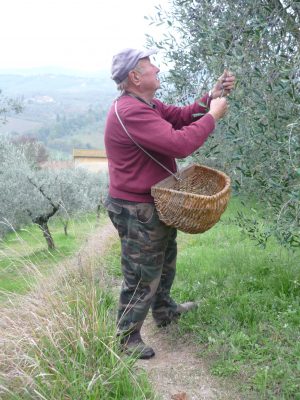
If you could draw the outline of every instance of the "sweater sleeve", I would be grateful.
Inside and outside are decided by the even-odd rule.
[[[199,148],[213,131],[215,127],[215,121],[211,114],[207,114],[195,121],[188,124],[193,119],[192,116],[187,117],[188,112],[199,112],[199,104],[195,108],[188,106],[182,114],[182,120],[186,125],[179,129],[174,129],[173,124],[164,118],[164,115],[160,115],[161,110],[151,109],[147,104],[140,103],[138,113],[136,107],[128,107],[120,109],[120,115],[129,133],[136,142],[146,149],[152,151],[176,158],[185,158]]]
[[[173,105],[168,105],[163,103],[156,99],[155,102],[156,106],[160,111],[164,119],[171,123],[174,129],[179,129],[199,119],[199,117],[194,117],[193,114],[201,114],[205,115],[207,113],[210,101],[208,94],[198,100],[193,103],[193,104],[182,107],[178,107]],[[200,102],[206,105],[206,107],[199,105]]]

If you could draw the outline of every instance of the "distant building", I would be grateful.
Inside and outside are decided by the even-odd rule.
[[[51,103],[55,102],[54,98],[53,98],[50,96],[45,96],[47,95],[41,96],[43,95],[38,95],[33,97],[32,97],[28,99],[27,100],[28,103],[38,103],[42,104],[47,103]]]
[[[108,162],[105,150],[76,149],[73,149],[73,162],[75,168],[80,167],[85,168],[91,172],[108,171]]]

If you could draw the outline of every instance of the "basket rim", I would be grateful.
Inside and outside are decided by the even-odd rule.
[[[180,195],[187,195],[193,198],[213,199],[217,199],[226,193],[230,191],[230,185],[226,185],[223,190],[217,193],[218,194],[210,195],[202,195],[184,191],[178,191],[173,189],[159,188],[153,188],[153,192],[158,191],[169,193],[172,193]]]
[[[215,172],[221,175],[225,178],[225,185],[223,189],[217,193],[212,195],[203,195],[189,192],[185,191],[181,191],[170,188],[166,188],[158,186],[159,182],[157,184],[153,185],[151,189],[151,193],[156,191],[160,191],[168,193],[172,193],[182,195],[188,195],[194,198],[213,199],[217,199],[223,195],[227,192],[230,191],[231,179],[230,177],[223,172],[213,168],[208,167],[203,165],[197,164],[196,165],[195,163],[184,169],[190,168],[195,166],[197,167],[201,167]]]

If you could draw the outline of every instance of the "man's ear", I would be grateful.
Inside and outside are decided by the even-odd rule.
[[[140,82],[140,75],[138,71],[134,70],[130,71],[128,75],[130,80],[134,85],[139,86]]]

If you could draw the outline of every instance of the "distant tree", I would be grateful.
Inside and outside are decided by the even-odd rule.
[[[0,232],[2,236],[9,231],[18,229],[23,225],[31,222],[39,226],[50,250],[56,247],[48,225],[50,219],[54,216],[60,216],[64,224],[64,231],[67,232],[69,218],[88,211],[96,211],[101,199],[107,189],[107,179],[105,175],[91,173],[82,169],[53,170],[37,169],[30,163],[22,147],[16,145],[7,138],[0,138]]]
[[[19,113],[23,110],[22,101],[19,99],[15,99],[9,98],[4,96],[1,90],[0,91],[0,123],[5,123],[7,115],[11,113]]]
[[[0,225],[2,228],[0,231],[3,234],[11,230],[15,230],[31,221],[40,227],[43,233],[49,249],[53,249],[55,245],[48,226],[49,219],[57,212],[60,206],[59,200],[50,192],[55,184],[56,176],[42,170],[37,170],[32,167],[21,148],[14,145],[8,140],[4,141],[2,138],[0,145],[1,158],[0,167]]]
[[[31,175],[31,168],[25,156],[20,149],[15,146],[5,137],[1,137],[0,140],[0,236],[2,236],[10,230],[17,229],[23,224],[29,223],[30,220],[28,215],[24,211],[24,203],[29,195],[30,191],[27,179],[26,177]]]
[[[37,225],[42,231],[45,239],[48,246],[48,250],[54,250],[55,246],[53,238],[50,232],[48,224],[51,217],[52,217],[56,214],[60,207],[60,201],[56,204],[49,195],[45,193],[45,190],[41,182],[37,183],[34,182],[33,179],[28,177],[28,181],[40,192],[43,197],[49,203],[46,208],[46,209],[37,213],[30,209],[26,209],[33,223]]]
[[[71,217],[91,211],[97,211],[102,198],[107,194],[107,174],[89,172],[83,168],[78,168],[76,169],[68,169],[60,171],[58,182],[58,194],[61,201],[61,205],[58,214],[63,225],[65,235],[68,235],[68,225]]]
[[[21,147],[28,161],[36,166],[38,166],[42,163],[47,161],[49,157],[47,150],[44,145],[43,143],[39,142],[36,138],[28,136],[29,135],[22,135],[12,140],[15,145]]]

